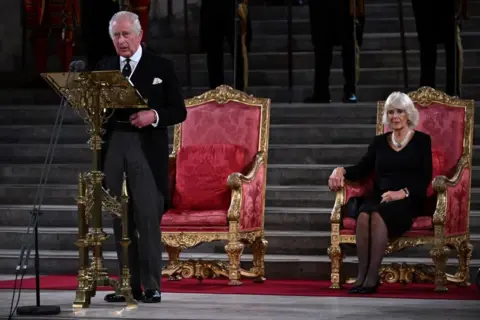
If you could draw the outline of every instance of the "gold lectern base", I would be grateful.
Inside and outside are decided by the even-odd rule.
[[[118,281],[112,278],[106,277],[106,269],[100,277],[95,278],[87,275],[83,276],[78,275],[79,284],[77,288],[73,308],[88,308],[91,302],[91,298],[95,296],[97,287],[111,287],[116,293],[125,297],[127,308],[137,308],[138,304],[136,300],[133,297],[129,284],[129,270],[124,268],[122,271],[122,279],[128,279],[124,281],[122,280]]]

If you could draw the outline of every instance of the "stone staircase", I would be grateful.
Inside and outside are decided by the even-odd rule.
[[[329,245],[329,217],[334,195],[326,189],[325,183],[332,169],[337,165],[354,163],[365,150],[375,131],[374,125],[376,108],[374,103],[362,103],[356,106],[339,104],[325,105],[273,104],[271,132],[265,226],[269,244],[267,260],[269,277],[324,278],[328,276],[329,266],[326,251]],[[6,273],[13,272],[21,242],[26,240],[25,231],[28,221],[51,131],[51,125],[57,107],[53,105],[18,106],[0,106],[0,204],[0,272]],[[86,138],[85,127],[72,110],[68,110],[51,172],[42,207],[44,213],[41,218],[40,239],[43,272],[54,273],[74,273],[77,266],[77,254],[74,244],[76,237],[76,208],[74,200],[77,194],[76,178],[78,173],[89,169],[90,154],[85,142]],[[480,170],[476,148],[473,184],[471,223],[472,238],[474,245],[480,244],[480,202],[477,195],[480,191]],[[225,258],[222,243],[205,244],[186,251],[183,257],[205,257]],[[389,261],[406,261],[429,262],[427,250],[420,248],[393,255]],[[108,266],[115,268],[114,244],[111,238],[106,245],[106,258]],[[107,232],[111,232],[109,221],[111,217],[105,216]],[[351,254],[347,261],[353,262],[354,250],[349,250]],[[480,255],[474,252],[474,259],[480,259]],[[453,254],[451,263],[456,263]],[[475,142],[479,138],[476,132]],[[287,116],[294,113],[294,117]]]
[[[292,94],[288,91],[286,7],[251,7],[254,31],[254,42],[250,58],[251,94],[272,98],[269,162],[265,228],[269,245],[266,258],[267,278],[329,278],[330,266],[326,251],[329,245],[329,217],[335,195],[326,189],[327,178],[334,167],[356,163],[375,133],[376,109],[375,101],[385,98],[391,91],[403,89],[396,0],[371,0],[367,6],[367,34],[361,58],[362,69],[359,99],[364,102],[354,105],[334,103],[328,105],[286,104],[287,100],[299,101],[310,93],[313,74],[313,59],[308,28],[308,11],[306,7],[294,7],[294,86]],[[50,90],[13,88],[0,93],[0,273],[13,273],[18,259],[19,248],[26,239],[25,233],[50,137],[59,100]],[[90,167],[90,152],[85,143],[88,138],[83,123],[72,110],[67,110],[61,137],[56,152],[44,197],[40,227],[41,273],[76,273],[78,255],[74,243],[76,239],[76,175]],[[467,50],[465,57],[465,97],[480,97],[480,81],[475,80],[476,62],[480,54],[477,35],[480,30],[480,1],[472,1],[471,8],[472,20],[465,26],[464,46]],[[473,245],[480,245],[480,143],[478,130],[475,130],[475,140],[470,221]],[[405,0],[408,57],[412,90],[418,82],[419,64],[414,24],[409,2]],[[182,39],[160,39],[153,37],[152,44],[174,60],[182,83],[186,86],[185,57]],[[208,90],[204,55],[197,52],[192,55],[192,76],[194,87],[185,89],[186,97]],[[222,242],[199,246],[185,252],[183,258],[226,258]],[[417,248],[394,254],[384,261],[431,263],[427,249]],[[340,54],[336,52],[332,77],[334,99],[339,100],[342,86]],[[107,265],[112,271],[117,267],[112,238],[106,244],[105,256]],[[346,272],[353,277],[355,270],[355,250],[348,250],[346,261]],[[182,35],[182,20],[172,25],[173,34]],[[480,253],[474,251],[472,265],[480,267]],[[198,14],[198,8],[191,7],[192,22]],[[458,263],[453,254],[449,264]],[[105,216],[105,226],[110,227],[109,218]],[[196,49],[196,41],[193,37],[191,47]],[[196,33],[193,21],[191,35]],[[243,260],[251,258],[247,251]],[[442,52],[439,65],[445,60]],[[443,79],[443,72],[438,72],[439,79]],[[474,118],[480,119],[479,111]],[[225,59],[230,69],[229,59]]]
[[[253,37],[249,59],[250,72],[249,81],[249,91],[256,96],[267,96],[278,102],[302,101],[311,93],[314,75],[313,66],[313,57],[307,6],[293,6],[293,91],[288,88],[288,28],[287,24],[288,10],[285,6],[249,6],[252,20]],[[398,17],[397,0],[374,0],[366,2],[366,13],[367,17],[364,41],[360,56],[360,75],[358,91],[359,101],[376,101],[380,97],[385,97],[394,90],[403,89],[403,74],[401,54],[400,24]],[[480,61],[480,45],[478,40],[480,33],[480,0],[469,1],[470,19],[464,23],[462,35],[463,46],[465,50],[464,60],[463,93],[465,97],[480,98],[480,74],[477,61]],[[149,45],[175,60],[180,81],[187,86],[186,60],[185,29],[182,16],[170,28],[153,21]],[[192,69],[191,80],[192,87],[186,90],[193,95],[205,91],[208,86],[208,78],[205,55],[200,52],[199,35],[198,6],[190,5],[189,26],[190,41],[188,45]],[[419,47],[410,0],[404,0],[403,4],[409,83],[410,90],[416,89],[420,79]],[[341,101],[343,86],[341,52],[337,51],[334,55],[331,73],[331,88],[333,101]],[[445,57],[442,46],[439,46],[437,85],[444,89],[445,77]],[[226,80],[227,84],[233,84],[233,74],[230,59],[227,55],[225,61],[227,65]],[[170,37],[165,38],[164,33],[169,33]]]

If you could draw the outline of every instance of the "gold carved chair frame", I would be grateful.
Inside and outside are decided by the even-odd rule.
[[[234,173],[230,174],[226,182],[231,191],[231,202],[227,213],[228,231],[223,232],[211,231],[189,231],[181,232],[162,231],[162,239],[169,256],[169,262],[162,272],[162,276],[167,276],[172,280],[194,277],[198,279],[223,276],[229,278],[229,285],[241,285],[241,277],[253,278],[258,282],[264,282],[265,276],[264,257],[268,243],[264,236],[265,195],[266,187],[270,116],[270,99],[254,97],[225,85],[222,85],[199,96],[185,100],[187,109],[204,105],[210,102],[215,102],[220,105],[225,105],[231,102],[236,102],[246,106],[260,109],[260,117],[258,149],[248,174]],[[240,226],[240,220],[242,212],[242,186],[253,181],[261,167],[264,167],[264,177],[262,193],[261,227],[255,230],[241,231]],[[228,255],[228,264],[221,261],[180,260],[181,251],[214,241],[226,241],[225,250]],[[170,156],[170,166],[175,166],[177,154],[182,146],[182,124],[177,124],[174,130],[174,141],[173,150]],[[240,266],[241,257],[245,246],[250,246],[253,254],[253,267],[248,270],[243,270]]]

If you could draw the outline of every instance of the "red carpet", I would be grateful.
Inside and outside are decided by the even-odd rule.
[[[169,281],[164,278],[162,282],[162,291],[172,293],[192,293],[215,294],[243,294],[264,295],[297,296],[340,297],[365,297],[388,298],[421,299],[439,299],[462,300],[480,300],[480,292],[473,286],[463,288],[453,285],[449,286],[449,291],[444,293],[439,293],[433,292],[433,284],[410,284],[406,286],[398,284],[385,284],[380,287],[378,293],[373,295],[352,295],[347,293],[347,289],[337,290],[329,289],[329,281],[285,280],[268,280],[262,284],[258,284],[248,280],[244,280],[242,286],[236,287],[227,286],[227,280],[205,280],[201,282],[191,279],[176,281]],[[40,285],[42,290],[75,290],[77,284],[75,276],[45,276],[40,278]],[[35,278],[24,279],[22,285],[23,289],[35,289]],[[0,281],[0,289],[13,289],[14,281],[10,280],[8,281]],[[109,288],[98,288],[103,291],[112,289]],[[16,283],[18,288],[19,282]],[[351,286],[344,286],[348,288]]]

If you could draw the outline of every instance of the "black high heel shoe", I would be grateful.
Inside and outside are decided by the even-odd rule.
[[[378,280],[376,284],[372,287],[365,287],[363,286],[356,291],[356,293],[363,294],[373,294],[377,292],[379,286],[381,285],[380,280]]]
[[[358,285],[356,285],[349,289],[348,292],[348,293],[352,294],[354,293],[358,293],[361,288],[362,288],[362,284]]]

